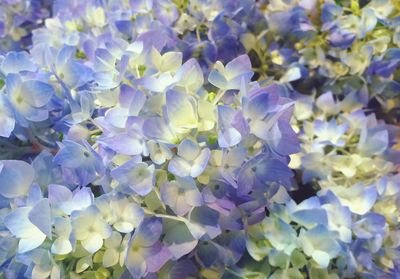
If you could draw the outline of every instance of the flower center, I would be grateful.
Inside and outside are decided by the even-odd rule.
[[[20,96],[19,95],[16,99],[17,104],[21,104],[23,100],[24,99]]]

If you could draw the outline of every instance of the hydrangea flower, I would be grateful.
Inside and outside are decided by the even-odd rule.
[[[4,217],[4,224],[7,228],[15,237],[19,238],[18,251],[20,253],[24,253],[32,250],[40,246],[45,241],[46,237],[51,238],[51,223],[49,202],[47,199],[43,199],[33,206],[28,206],[20,207],[10,213]]]
[[[29,124],[28,120],[36,122],[46,120],[49,114],[46,106],[50,100],[54,93],[54,89],[47,83],[37,80],[30,80],[22,81],[21,77],[17,74],[8,74],[6,78],[6,83],[7,95],[14,110],[16,119],[21,126],[27,127]]]
[[[189,212],[190,209],[196,206],[201,206],[203,203],[203,199],[201,194],[197,188],[195,182],[192,178],[188,177],[183,177],[181,178],[177,177],[176,180],[169,182],[165,182],[162,186],[160,195],[163,202],[171,208],[177,215],[182,216]]]
[[[80,185],[85,186],[90,183],[94,181],[97,177],[101,175],[104,170],[104,167],[98,154],[93,150],[91,146],[84,142],[83,145],[69,140],[64,140],[61,148],[54,158],[54,163],[61,166],[63,170],[63,177],[71,177],[71,182]]]
[[[111,174],[113,178],[117,180],[121,186],[129,187],[138,194],[144,196],[151,192],[154,186],[154,165],[148,165],[143,162],[136,162],[133,160],[127,162],[121,166],[113,170]]]
[[[184,177],[189,176],[196,177],[200,175],[204,170],[207,165],[210,155],[210,149],[206,148],[202,150],[199,145],[195,142],[189,139],[184,139],[178,146],[177,156],[172,158],[168,165],[168,169],[171,173],[180,177]]]
[[[82,245],[89,253],[93,253],[99,250],[103,245],[103,240],[109,238],[113,232],[110,227],[101,217],[100,212],[95,206],[91,206],[80,212],[76,212],[72,216],[72,223],[74,231],[74,235],[77,240],[79,240]]]
[[[0,8],[0,168],[0,278],[118,278],[193,277],[216,278],[247,277],[290,278],[394,278],[399,272],[399,150],[399,18],[400,6],[391,0],[353,1],[246,0],[134,1],[30,1],[6,0]]]

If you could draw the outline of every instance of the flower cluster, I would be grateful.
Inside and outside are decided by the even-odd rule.
[[[0,3],[0,53],[4,53],[11,50],[20,50],[29,47],[31,43],[32,30],[36,29],[43,23],[44,19],[50,16],[51,4],[49,0],[34,0],[30,1],[20,0],[2,0]]]
[[[18,1],[0,1],[0,277],[12,278],[307,278],[395,278],[400,272],[400,164],[399,124],[400,6],[393,0],[356,1],[244,0],[90,0]]]
[[[399,132],[399,128],[393,125],[389,125],[377,119],[375,113],[369,113],[362,105],[354,94],[349,94],[343,101],[336,100],[330,91],[315,98],[307,96],[297,100],[294,120],[294,127],[301,131],[299,137],[302,143],[302,152],[293,156],[292,166],[302,168],[302,178],[303,184],[318,180],[318,186],[323,188],[327,187],[340,186],[348,187],[358,183],[370,184],[375,182],[384,176],[394,173],[399,162],[399,150],[395,150],[396,138]]]

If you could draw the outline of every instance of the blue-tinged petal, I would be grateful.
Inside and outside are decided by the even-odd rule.
[[[130,6],[132,10],[133,11],[139,13],[146,13],[150,12],[153,6],[153,1],[151,0],[140,0],[138,1],[130,1]]]
[[[257,177],[261,180],[268,181],[278,181],[282,183],[286,186],[286,181],[290,178],[294,176],[293,172],[286,166],[287,165],[278,159],[266,158],[254,167],[256,167],[256,168],[255,172]]]
[[[259,120],[255,120],[251,122],[251,130],[250,128],[251,133],[258,137],[259,138],[268,141],[274,145],[278,142],[282,136],[279,130],[271,131],[270,131],[273,126],[272,127],[267,123],[263,121]]]
[[[117,168],[111,171],[111,176],[119,182],[122,186],[126,186],[131,188],[138,194],[142,196],[149,194],[152,190],[154,186],[155,181],[154,172],[154,165],[149,166],[145,163],[138,163],[133,160],[131,160]]]
[[[207,237],[211,239],[215,237],[221,233],[221,229],[218,221],[219,219],[219,214],[217,211],[206,206],[202,206],[200,207],[195,207],[189,214],[189,221],[192,223],[202,226],[202,228],[206,230],[206,233]]]
[[[137,90],[133,93],[132,99],[128,108],[129,108],[129,115],[132,116],[137,116],[143,107],[145,103],[147,98],[145,93],[141,91]]]
[[[198,240],[194,238],[185,224],[181,222],[170,222],[166,227],[164,231],[166,236],[163,239],[163,241],[167,246],[170,252],[172,253],[174,260],[178,259],[185,255],[189,253],[197,246]]]
[[[125,261],[125,265],[128,270],[130,274],[133,278],[143,278],[143,277],[146,272],[147,265],[146,262],[145,258],[141,255],[137,253],[133,252],[129,248],[128,252],[127,257]]]
[[[188,204],[192,206],[199,206],[203,205],[203,198],[197,187],[186,191],[185,192],[185,199]]]
[[[197,107],[196,100],[191,96],[181,92],[172,90],[169,90],[166,94],[166,109],[170,125],[175,132],[179,133],[183,133],[187,132],[191,129],[196,128],[198,124],[198,120]]]
[[[118,128],[123,129],[125,128],[129,113],[128,109],[120,107],[114,107],[106,111],[105,116],[105,120],[110,124]]]
[[[246,250],[246,242],[245,233],[241,231],[237,231],[237,232],[229,230],[225,230],[223,234],[217,238],[217,243],[223,247],[221,250],[223,260],[226,265],[233,265],[237,263],[241,259],[244,254]]]
[[[44,120],[48,119],[49,112],[48,111],[46,108],[35,108],[26,103],[24,104],[19,106],[18,109],[21,114],[28,120],[36,122],[44,121]]]
[[[189,278],[198,274],[198,269],[194,263],[190,260],[185,258],[183,260],[177,261],[173,263],[173,267],[170,269],[170,273],[171,279]]]
[[[29,60],[29,56],[27,52],[8,52],[0,67],[1,71],[6,75],[10,73],[18,73],[23,71],[27,71],[34,72],[37,70],[37,66],[36,66]]]
[[[4,94],[1,94],[0,97],[0,136],[3,137],[9,137],[14,129],[15,125],[15,123],[14,114],[10,105]]]
[[[28,218],[31,208],[27,207],[22,207],[13,211],[4,218],[4,225],[10,230],[12,234],[19,238],[20,238],[18,249],[18,253],[23,253],[34,249],[41,245],[47,236],[41,232],[37,227],[30,222]]]
[[[118,87],[118,86],[120,82],[121,81],[117,80],[116,74],[118,74],[116,72],[112,72],[112,73],[104,71],[105,72],[97,72],[93,74],[93,77],[96,82],[97,82],[97,86],[100,90],[104,89],[110,89]]]
[[[102,175],[104,171],[104,167],[103,162],[100,157],[85,140],[82,145],[71,140],[64,140],[62,144],[60,144],[61,148],[54,158],[53,161],[56,165],[60,165],[62,167],[63,175],[65,180],[72,184],[77,184],[85,186],[93,181],[98,177]]]
[[[177,82],[177,84],[183,87],[190,92],[197,92],[202,86],[204,82],[203,72],[202,72],[201,68],[196,59],[191,58],[182,65],[175,74],[174,78]]]
[[[159,242],[157,242],[157,243],[149,248],[146,249],[146,257],[147,271],[151,273],[155,273],[159,271],[172,257],[172,255],[168,248]]]
[[[78,189],[73,193],[73,195],[72,199],[61,201],[59,204],[60,209],[65,213],[70,215],[73,211],[78,210],[82,210],[90,206],[93,202],[93,195],[90,189],[85,187],[84,188]]]
[[[64,45],[58,53],[57,56],[55,60],[55,64],[56,68],[60,68],[72,58],[75,56],[76,48],[72,46],[66,45]]]
[[[361,28],[362,32],[361,36],[363,37],[367,34],[365,33],[372,31],[375,27],[378,21],[374,11],[372,8],[364,7],[361,12]]]
[[[92,70],[88,67],[77,61],[71,60],[72,61],[67,61],[62,67],[57,69],[58,75],[59,75],[61,80],[68,86],[72,88],[77,88],[85,84],[93,79],[93,74]]]
[[[169,126],[163,118],[159,117],[150,117],[144,121],[143,130],[144,134],[149,138],[153,139],[158,140],[164,143],[173,143],[176,141],[176,137],[171,130]]]
[[[208,77],[208,81],[212,84],[218,88],[223,89],[224,89],[227,87],[228,83],[227,79],[218,71],[216,70],[212,70],[209,75]]]
[[[29,221],[42,231],[47,237],[51,239],[52,237],[52,233],[51,231],[52,227],[51,220],[51,216],[49,200],[45,198],[35,205],[29,213]]]
[[[147,89],[154,92],[162,92],[165,90],[175,82],[174,78],[172,77],[170,73],[162,73],[158,78],[151,76],[146,76],[137,81]]]
[[[32,184],[27,195],[26,202],[26,206],[34,206],[39,202],[42,200],[43,196],[42,190],[38,184],[34,183],[35,184]]]
[[[169,162],[168,167],[168,171],[175,175],[176,175],[180,177],[190,176],[192,167],[190,163],[179,157],[175,157]]]
[[[130,155],[138,155],[142,153],[144,148],[142,140],[139,139],[131,136],[127,134],[123,133],[124,134],[118,134],[114,136],[99,139],[98,142],[103,144],[113,150],[119,154]]]
[[[333,191],[340,200],[343,205],[348,206],[351,211],[356,214],[363,215],[367,213],[374,205],[378,195],[375,186],[366,187],[362,184],[358,184],[349,188],[339,187],[334,187],[329,190]]]
[[[266,218],[262,223],[263,229],[268,240],[275,249],[279,251],[284,251],[289,256],[297,246],[297,236],[296,232],[292,227],[292,226],[288,224],[281,219],[270,218]]]
[[[54,93],[54,90],[52,86],[48,84],[41,81],[33,80],[22,82],[21,89],[23,96],[24,101],[28,102],[31,105],[35,107],[41,107],[47,104],[50,100]]]
[[[290,179],[294,175],[287,165],[281,161],[277,159],[269,157],[264,154],[260,154],[259,156],[255,157],[251,160],[244,164],[240,170],[238,176],[238,194],[242,195],[246,194],[254,187],[266,187],[270,184],[267,182],[276,182],[280,183],[286,187],[290,187]]]
[[[61,185],[50,184],[48,189],[49,195],[49,200],[53,207],[58,207],[66,214],[70,214],[76,210],[82,210],[90,206],[93,202],[93,195],[90,188],[84,188],[78,189],[72,194],[70,190],[66,187]]]
[[[198,246],[196,250],[196,255],[200,261],[203,266],[207,268],[211,266],[218,260],[219,256],[219,251],[214,242],[210,241],[201,241]]]
[[[162,184],[160,188],[160,197],[162,201],[166,204],[171,206],[176,204],[176,200],[179,194],[179,186],[180,186],[176,180],[172,181],[167,181]]]
[[[238,57],[226,64],[225,70],[226,72],[226,76],[230,79],[231,79],[240,75],[248,73],[248,72],[252,72],[252,67],[250,59],[247,55],[240,55]]]
[[[242,137],[240,133],[236,128],[232,127],[232,123],[235,116],[237,112],[232,108],[228,106],[218,106],[218,124],[219,128],[218,135],[218,142],[219,146],[223,148],[232,146],[237,144],[241,141]]]
[[[146,218],[142,223],[138,230],[135,233],[133,237],[133,241],[143,247],[149,247],[159,240],[163,230],[162,220],[158,218],[153,217],[151,218]]]
[[[61,148],[55,156],[53,160],[54,164],[61,165],[68,168],[72,168],[79,167],[81,160],[82,154],[84,151],[83,147],[79,144],[75,142],[69,140],[65,140],[62,144],[63,144],[63,148]]]
[[[97,72],[114,73],[114,75],[117,71],[115,67],[116,63],[116,58],[106,49],[102,48],[98,48],[95,52],[95,57],[94,68],[95,68]]]
[[[164,162],[171,159],[173,155],[172,151],[171,151],[167,145],[150,140],[151,141],[147,141],[147,148],[150,155],[151,160],[156,164],[159,165],[163,164]]]
[[[62,179],[61,176],[61,170],[57,166],[53,164],[53,155],[47,150],[43,150],[40,154],[36,156],[34,160],[32,161],[32,165],[34,169],[36,174],[35,181],[33,181],[37,183],[44,189],[49,185],[53,183],[61,183]]]
[[[252,119],[262,119],[268,114],[266,113],[273,111],[276,107],[277,103],[278,105],[279,95],[274,91],[268,91],[267,88],[262,88],[257,90],[261,92],[255,94],[256,95],[246,102],[244,106],[245,117]]]
[[[245,84],[246,84],[250,82],[252,75],[253,77],[253,72],[248,72],[236,77],[231,80],[229,80],[228,85],[226,89],[240,89],[244,83]]]
[[[30,187],[33,181],[34,177],[34,170],[32,166],[27,163],[22,161],[10,160],[0,161],[0,194],[7,198],[14,198],[23,196],[27,194]]]
[[[360,139],[357,147],[358,149],[363,155],[368,156],[378,155],[383,153],[388,147],[389,142],[389,138],[388,131],[386,130],[377,131],[369,130],[365,128],[361,130]]]
[[[211,155],[211,151],[207,148],[206,148],[202,150],[199,155],[193,162],[193,164],[191,168],[190,174],[192,177],[196,177],[200,175],[204,171],[207,166],[209,159]]]
[[[226,129],[221,129],[218,133],[218,144],[221,148],[225,148],[233,146],[237,144],[241,141],[242,137],[239,131],[234,128],[224,128]]]
[[[190,139],[185,139],[179,144],[178,149],[178,153],[177,151],[178,156],[179,156],[188,161],[193,160],[198,156],[200,152],[200,148],[197,143]]]
[[[30,223],[28,218],[31,208],[27,207],[22,207],[16,209],[4,217],[4,224],[7,229],[15,236],[20,238],[25,237],[29,237],[32,229],[32,224]]]
[[[274,125],[270,131],[267,137],[267,142],[270,147],[276,152],[281,155],[287,155],[294,154],[300,152],[300,145],[297,134],[296,134],[291,126],[288,122],[278,121],[277,125]]]
[[[325,210],[323,209],[313,208],[315,209],[309,209],[301,210],[294,212],[291,216],[293,220],[294,221],[299,224],[305,227],[310,228],[316,225],[317,224],[321,224],[325,226],[327,226],[328,222],[327,214]]]
[[[62,185],[50,184],[48,187],[48,195],[49,201],[51,204],[58,205],[58,204],[72,199],[72,192],[66,187]]]
[[[334,234],[326,229],[326,227],[322,225],[319,225],[307,231],[301,229],[299,236],[299,243],[302,247],[304,252],[307,256],[311,256],[322,268],[326,268],[332,258],[335,258],[340,252],[342,248],[336,240]]]
[[[171,207],[177,215],[182,216],[189,212],[192,207],[192,206],[187,203],[184,196],[182,195],[178,195],[176,199],[176,202],[175,206],[171,206]]]
[[[382,235],[385,233],[386,225],[386,221],[385,217],[379,214],[373,212],[369,212],[360,220],[354,223],[352,227],[353,233],[359,238],[365,239],[369,239],[377,236]]]
[[[20,76],[17,74],[8,74],[6,78],[6,91],[8,95],[11,100],[16,97],[17,94],[19,94],[20,88],[22,82]]]

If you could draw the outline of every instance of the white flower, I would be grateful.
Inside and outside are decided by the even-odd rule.
[[[103,256],[103,266],[105,267],[109,267],[114,265],[118,263],[122,267],[124,263],[127,254],[128,244],[130,238],[130,234],[126,234],[123,239],[121,235],[121,234],[117,232],[113,232],[111,236],[107,239],[106,239],[104,245],[105,243],[106,250]]]
[[[97,207],[91,206],[86,209],[76,214],[72,218],[73,229],[76,239],[81,241],[82,247],[88,251],[88,252],[93,253],[97,251],[102,247],[103,243],[103,239],[110,237],[112,232],[111,228],[102,218],[100,212]]]

